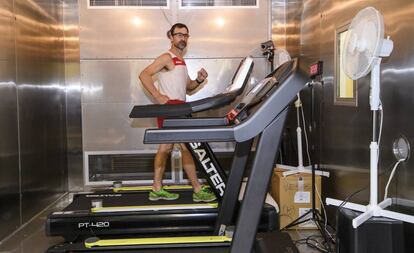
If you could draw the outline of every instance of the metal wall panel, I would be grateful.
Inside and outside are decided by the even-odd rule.
[[[331,178],[324,180],[323,196],[343,199],[352,193],[365,186],[369,186],[369,147],[372,125],[369,104],[369,76],[362,78],[358,81],[358,107],[350,107],[334,105],[334,56],[335,30],[352,20],[358,11],[368,6],[373,6],[384,14],[385,34],[390,35],[394,43],[394,50],[389,58],[384,59],[381,71],[382,100],[384,107],[384,122],[381,149],[380,171],[385,174],[381,176],[380,193],[378,197],[382,198],[385,182],[389,174],[388,168],[395,162],[391,152],[393,139],[401,134],[405,135],[410,141],[414,140],[413,132],[414,122],[409,109],[413,107],[414,101],[411,96],[414,92],[414,87],[410,84],[414,76],[411,66],[414,60],[414,50],[411,44],[414,27],[412,26],[413,18],[414,2],[407,0],[391,1],[356,1],[327,0],[313,1],[304,1],[304,7],[297,6],[296,11],[301,10],[301,31],[287,30],[287,37],[301,37],[300,52],[307,62],[319,60],[324,60],[324,85],[318,93],[321,97],[317,102],[320,107],[320,155],[323,166],[331,171]],[[414,188],[410,182],[414,173],[412,169],[414,162],[412,159],[401,165],[390,189],[390,195],[400,198],[413,200]],[[353,198],[354,202],[367,203],[369,197],[368,190],[359,194]],[[320,27],[319,36],[315,37],[314,31],[318,22]],[[308,5],[315,6],[309,10]],[[286,47],[290,48],[289,40]],[[292,47],[297,47],[294,42]]]
[[[15,42],[13,8],[13,0],[0,1],[0,100],[0,189],[0,221],[1,225],[0,234],[0,240],[8,235],[20,225],[19,163],[18,148],[18,132],[17,109],[16,81],[15,78]]]
[[[82,175],[83,171],[82,125],[81,102],[80,66],[80,54],[79,31],[79,21],[78,0],[64,0],[63,11],[64,35],[65,39],[64,43],[65,51],[65,72],[66,100],[67,104],[66,113],[67,143],[68,184],[69,191],[83,191],[83,179]]]
[[[291,57],[299,57],[300,53],[300,29],[302,20],[302,16],[303,0],[286,0],[286,28],[285,26],[286,34],[286,49],[289,53]]]
[[[414,36],[414,27],[411,25],[414,21],[414,2],[409,0],[401,1],[377,1],[378,6],[384,16],[385,30],[385,35],[390,35],[394,43],[394,49],[389,59],[385,59],[382,65],[382,98],[384,109],[384,132],[381,151],[383,155],[381,162],[383,171],[387,168],[390,163],[395,161],[395,158],[391,155],[393,139],[397,137],[401,134],[405,135],[414,147],[414,118],[410,109],[414,107],[414,101],[413,97],[414,91],[412,80],[414,80],[414,50],[412,43]],[[412,155],[411,159],[400,167],[392,188],[390,188],[390,195],[405,199],[414,200],[414,187],[412,183],[414,176],[414,160]],[[384,181],[381,188],[383,196],[384,185]]]
[[[243,57],[257,47],[260,43],[269,39],[269,29],[270,1],[260,1],[260,8],[247,8],[181,9],[177,6],[179,1],[170,1],[170,9],[139,9],[135,8],[127,9],[88,9],[86,1],[79,1],[81,25],[80,29],[81,59],[110,58],[124,59],[133,58],[153,58],[158,56],[161,52],[169,47],[169,41],[166,37],[166,32],[174,22],[182,22],[188,25],[191,36],[189,49],[186,55],[187,58],[204,58]]]
[[[79,1],[80,29],[81,59],[93,58],[130,58],[155,57],[160,54],[161,50],[168,47],[169,44],[166,38],[166,32],[170,26],[164,17],[163,11],[167,16],[171,16],[171,9],[138,9],[134,8],[128,9],[87,9],[87,0]]]
[[[23,223],[27,221],[46,206],[56,199],[58,195],[67,190],[66,138],[65,115],[66,111],[64,77],[64,54],[62,16],[63,7],[61,1],[31,1],[15,0],[14,4],[16,17],[16,57],[18,92],[18,98],[21,170],[22,218]]]
[[[212,9],[205,10],[199,9],[189,9],[179,10],[178,15],[178,21],[186,23],[189,27],[191,35],[190,45],[186,57],[193,58],[202,58],[243,57],[256,49],[260,43],[268,40],[270,31],[270,1],[266,0],[259,3],[260,8]]]
[[[147,104],[151,102],[145,94],[138,79],[139,73],[148,65],[153,61],[151,60],[129,61],[125,60],[111,61],[105,61],[95,60],[93,61],[81,61],[82,104],[93,103],[132,103]]]
[[[286,17],[286,6],[287,4],[285,0],[272,0],[271,3],[271,29],[272,39],[277,47],[286,48],[286,24],[287,26]]]
[[[94,151],[127,150],[145,150],[154,145],[145,145],[142,143],[145,127],[151,127],[155,126],[155,119],[145,119],[137,121],[132,121],[128,116],[134,104],[132,103],[116,103],[112,104],[94,103],[82,104],[83,130],[83,139],[84,151]],[[134,126],[134,123],[139,126]]]

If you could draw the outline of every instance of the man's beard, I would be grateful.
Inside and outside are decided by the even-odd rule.
[[[175,45],[178,49],[183,50],[186,48],[187,44],[185,41],[181,41],[179,42]]]

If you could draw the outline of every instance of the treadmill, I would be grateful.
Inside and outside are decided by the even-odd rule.
[[[147,195],[151,187],[137,187],[118,187],[108,190],[100,190],[93,192],[82,193],[74,195],[72,203],[61,211],[49,214],[46,221],[46,235],[51,236],[62,236],[66,241],[70,242],[93,235],[102,236],[115,235],[169,233],[211,233],[216,230],[219,203],[192,203],[192,188],[185,186],[169,186],[165,188],[174,189],[180,193],[180,199],[173,201],[149,201]],[[246,86],[253,67],[253,61],[252,57],[245,57],[241,62],[232,80],[231,84],[224,93],[197,101],[176,105],[155,105],[135,106],[132,111],[130,117],[183,116],[213,108],[221,107],[231,102],[242,93]],[[201,150],[206,154],[202,161],[195,159],[199,169],[209,175],[211,188],[215,189],[216,194],[220,200],[224,192],[222,192],[227,183],[227,176],[219,164],[207,143],[194,143],[192,150],[200,154]],[[266,204],[263,213],[260,229],[264,231],[274,231],[278,226],[277,212],[273,206]],[[240,169],[246,167],[247,157],[243,160],[233,161],[233,167]],[[217,174],[206,171],[206,159],[210,159],[209,167],[216,167]],[[91,207],[92,202],[102,202],[103,207]],[[233,193],[232,201],[237,202],[238,191]],[[246,155],[250,150],[251,141],[245,148]],[[224,218],[230,221],[233,217],[231,212]],[[215,184],[217,178],[221,178],[221,184]]]
[[[210,124],[206,127],[201,126],[198,119],[188,119],[168,120],[171,128],[153,129],[148,129],[145,134],[144,143],[168,143],[202,141],[214,142],[221,142],[236,141],[236,145],[245,143],[257,137],[258,139],[253,165],[251,169],[249,179],[235,228],[227,227],[223,224],[225,235],[209,236],[157,238],[123,238],[102,240],[98,238],[90,238],[81,243],[65,244],[56,245],[48,250],[48,252],[166,252],[174,253],[191,252],[229,252],[233,253],[268,252],[274,252],[280,243],[279,239],[287,235],[279,233],[261,233],[256,236],[261,212],[280,142],[290,103],[294,100],[296,94],[306,87],[306,75],[299,70],[297,61],[293,60],[283,64],[274,72],[267,85],[249,91],[248,96],[252,95],[253,99],[245,104],[241,103],[234,108],[231,119],[235,123],[231,125],[216,123],[220,121],[217,117],[210,120],[215,124]],[[299,252],[288,245],[281,252]],[[224,202],[229,191],[225,192]]]

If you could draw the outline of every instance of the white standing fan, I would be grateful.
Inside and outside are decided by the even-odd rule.
[[[393,49],[393,42],[388,38],[384,40],[384,24],[382,14],[372,7],[367,7],[359,12],[352,21],[345,40],[345,47],[342,53],[343,56],[341,64],[346,75],[355,80],[367,75],[371,70],[370,96],[370,106],[373,113],[373,139],[370,145],[370,201],[368,206],[358,204],[350,203],[345,204],[341,201],[329,198],[326,199],[327,205],[342,206],[346,208],[358,211],[364,213],[353,219],[353,227],[356,228],[373,216],[380,216],[400,220],[407,222],[414,223],[414,216],[407,215],[390,211],[384,209],[392,204],[392,200],[389,198],[378,204],[378,147],[376,125],[378,110],[382,110],[380,99],[380,69],[381,57],[388,57]]]

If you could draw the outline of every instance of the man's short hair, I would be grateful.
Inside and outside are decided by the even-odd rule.
[[[187,26],[185,24],[181,23],[177,23],[173,25],[170,30],[167,31],[167,37],[170,38],[173,34],[175,29],[178,28],[186,28],[187,32],[189,32],[189,30]]]

